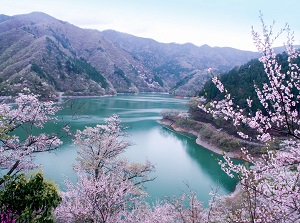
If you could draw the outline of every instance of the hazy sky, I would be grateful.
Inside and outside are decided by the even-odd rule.
[[[152,38],[160,42],[168,43],[170,42],[183,43],[190,42],[199,46],[205,44],[212,46],[227,46],[247,50],[255,50],[252,39],[251,30],[252,25],[259,31],[261,27],[259,18],[259,10],[263,13],[266,24],[270,24],[275,20],[275,30],[279,31],[287,22],[295,33],[295,44],[300,44],[300,0],[79,0],[0,0],[0,14],[12,15],[29,13],[35,11],[39,11],[44,12],[56,18],[73,24],[83,28],[89,28],[101,30],[112,29],[142,37]],[[282,45],[283,40],[280,40],[276,45]]]

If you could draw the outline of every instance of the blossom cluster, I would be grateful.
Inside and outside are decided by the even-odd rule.
[[[268,82],[264,83],[262,87],[255,86],[256,93],[260,102],[264,110],[253,111],[250,113],[245,112],[251,110],[252,102],[251,98],[245,99],[249,109],[242,109],[235,105],[234,100],[218,78],[213,78],[213,81],[216,86],[225,96],[223,100],[211,102],[208,108],[203,105],[199,105],[199,108],[218,117],[232,120],[234,126],[243,125],[255,130],[257,134],[253,135],[249,135],[243,132],[237,132],[241,137],[250,140],[256,139],[264,143],[268,148],[268,152],[254,159],[247,150],[242,149],[242,151],[252,165],[250,166],[239,164],[234,164],[228,156],[224,155],[224,161],[220,161],[221,168],[231,177],[238,177],[240,181],[242,195],[239,202],[239,206],[232,211],[227,213],[227,218],[235,222],[299,222],[300,216],[300,165],[300,133],[299,129],[300,123],[299,104],[300,100],[300,71],[299,66],[295,63],[295,59],[299,57],[299,52],[293,46],[293,37],[288,26],[281,30],[280,33],[273,38],[273,25],[269,28],[266,26],[261,15],[262,29],[262,35],[252,29],[253,39],[258,51],[262,53],[260,60],[263,64],[268,78]],[[287,43],[285,44],[288,55],[288,70],[284,71],[278,62],[272,46],[277,37],[287,32]],[[270,143],[275,140],[282,141],[280,149],[272,147]]]
[[[5,175],[12,175],[14,172],[27,170],[36,167],[37,165],[33,163],[34,154],[38,152],[47,151],[54,149],[61,145],[61,141],[56,133],[48,134],[43,133],[39,134],[34,134],[34,129],[41,128],[49,121],[56,119],[55,114],[60,108],[52,102],[42,102],[39,100],[37,95],[29,94],[19,94],[15,101],[15,104],[10,105],[6,104],[1,104],[0,109],[0,138],[1,142],[0,149],[0,168],[9,172]]]

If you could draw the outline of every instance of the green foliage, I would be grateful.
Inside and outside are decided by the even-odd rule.
[[[51,54],[52,50],[52,46],[56,46],[52,39],[51,39],[48,37],[46,37],[47,44],[46,48],[48,52],[48,54]]]
[[[69,60],[67,60],[65,64],[65,67],[67,71],[69,74],[74,73],[79,73],[79,71],[74,63],[73,63]]]
[[[178,112],[174,111],[164,111],[162,114],[163,118],[173,122],[171,123],[176,123],[177,126],[189,131],[196,132],[198,136],[199,137],[204,141],[210,144],[222,149],[227,152],[240,151],[240,148],[244,146],[245,147],[252,150],[256,149],[255,150],[254,152],[258,151],[262,148],[247,144],[243,143],[243,142],[236,139],[237,138],[232,137],[227,134],[221,129],[216,129],[209,124],[195,121],[196,120],[182,118],[178,117]]]
[[[106,51],[101,47],[99,47],[96,49],[102,52]]]
[[[224,133],[220,130],[213,130],[209,125],[203,124],[200,129],[199,131],[199,135],[200,135],[202,140],[210,144],[214,145],[219,148],[222,148],[225,152],[239,151],[242,146],[246,146],[246,145],[244,145],[239,141],[235,139],[230,137],[226,134]],[[249,149],[249,145],[247,145],[247,146]]]
[[[45,180],[42,173],[38,173],[27,179],[25,174],[21,174],[10,180],[6,183],[4,187],[0,192],[0,205],[2,208],[2,214],[5,209],[8,213],[10,210],[14,215],[18,222],[45,222],[49,223],[54,222],[52,215],[53,210],[60,204],[61,198],[58,194],[58,189],[56,185],[52,182]]]
[[[62,33],[56,32],[52,29],[50,27],[49,29],[52,33],[53,36],[63,47],[64,48],[68,50],[75,56],[76,56],[76,53],[72,48],[69,38]],[[49,42],[47,38],[48,43]]]
[[[187,128],[196,128],[197,124],[195,121],[187,119],[181,118],[177,118],[176,120],[176,124],[179,126]]]
[[[187,75],[187,76],[178,82],[176,84],[171,90],[171,91],[176,89],[184,85],[191,79],[194,77],[195,73],[194,73]]]
[[[196,119],[201,121],[195,121],[195,117],[189,118],[180,118],[180,112],[176,110],[166,110],[161,113],[162,117],[166,120],[171,121],[170,127],[174,127],[171,125],[175,124],[179,127],[196,135],[203,141],[207,143],[215,146],[218,148],[222,148],[225,152],[229,152],[240,151],[240,147],[244,147],[250,150],[252,154],[260,154],[265,152],[265,147],[263,147],[259,144],[255,144],[247,143],[232,136],[236,130],[236,128],[230,129],[230,124],[226,121],[219,120],[219,119],[214,122],[211,121],[212,117],[205,117],[205,113],[200,113],[201,118]],[[197,103],[195,97],[191,103],[192,104]],[[273,147],[276,145],[272,145]]]
[[[57,59],[57,64],[58,70],[62,70],[63,67],[61,61],[60,62],[59,58],[55,58]]]
[[[153,81],[154,80],[156,82],[162,87],[164,86],[163,81],[161,77],[155,74],[154,75]]]
[[[66,61],[66,65],[65,66],[68,72],[70,73],[72,72],[78,74],[85,74],[90,78],[96,82],[101,84],[102,87],[105,88],[109,85],[108,84],[102,74],[99,72],[83,58],[77,59],[68,58],[70,59]]]
[[[253,100],[252,105],[252,110],[255,111],[260,110],[264,110],[261,104],[258,99],[254,86],[255,83],[260,89],[264,83],[268,83],[268,79],[266,74],[262,63],[258,59],[254,59],[244,65],[233,69],[227,73],[220,76],[220,80],[231,95],[234,99],[234,103],[242,108],[246,108],[246,98]],[[204,85],[203,89],[199,92],[199,96],[204,96],[208,102],[216,100],[217,101],[222,99],[224,95],[220,93],[211,80]],[[287,55],[284,51],[284,53],[276,55],[279,63],[282,67],[282,72],[285,73],[288,68]],[[298,59],[294,62],[300,65],[300,59]]]
[[[256,110],[261,107],[258,99],[255,92],[254,83],[260,86],[267,81],[267,77],[264,71],[264,68],[261,62],[257,59],[254,59],[238,68],[235,68],[220,77],[221,82],[223,83],[225,87],[232,95],[235,101],[235,103],[241,107],[245,107],[246,103],[245,98],[249,98],[253,100],[252,107]],[[217,100],[221,100],[224,95],[220,93],[212,82],[213,81],[208,81],[204,86],[204,88],[200,91],[199,96],[204,96],[208,101]]]
[[[40,78],[46,78],[46,76],[42,69],[41,68],[41,67],[34,63],[31,65],[31,71],[35,72]]]
[[[131,84],[131,82],[129,78],[127,77],[126,76],[123,70],[119,68],[115,65],[115,69],[114,73],[115,75],[119,75],[121,77],[125,80],[127,84]]]
[[[71,44],[70,43],[69,39],[63,34],[59,35],[59,34],[55,32],[50,28],[51,32],[52,30],[53,36],[58,42],[60,42],[65,49],[69,49]]]
[[[37,81],[36,78],[32,78],[32,81],[35,82],[39,82],[39,85],[41,85],[41,81],[44,80],[46,81],[55,87],[57,87],[57,83],[55,79],[54,79],[52,75],[48,75],[40,66],[35,63],[32,63],[31,66],[31,71],[35,72],[42,80]],[[36,88],[35,84],[34,82],[33,85],[31,88]],[[39,92],[37,91],[36,94],[42,94],[42,89],[41,92]],[[36,90],[38,89],[34,89]]]
[[[34,72],[35,73],[31,72],[33,73],[17,74],[12,76],[7,80],[1,83],[0,84],[0,90],[1,96],[17,96],[18,94],[19,93],[24,91],[24,88],[29,88],[31,92],[31,93],[39,95],[41,100],[54,100],[55,91],[53,87],[46,83],[52,81],[54,86],[56,83],[53,78],[49,77],[51,78],[42,79]]]

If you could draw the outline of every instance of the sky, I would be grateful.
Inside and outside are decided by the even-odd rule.
[[[251,31],[252,25],[256,31],[261,31],[261,25],[259,17],[261,11],[266,24],[271,25],[275,20],[274,31],[276,33],[288,23],[295,36],[295,44],[300,45],[300,0],[0,0],[0,14],[11,15],[26,14],[34,11],[38,11],[46,13],[56,18],[70,23],[83,28],[88,28],[100,30],[111,29],[141,37],[150,38],[163,43],[192,43],[198,46],[206,44],[210,46],[229,47],[245,50],[256,51],[252,38]],[[284,39],[278,39],[274,46],[283,45]]]

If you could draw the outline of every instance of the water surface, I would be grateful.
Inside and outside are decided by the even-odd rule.
[[[186,183],[189,185],[190,189],[197,192],[198,198],[206,204],[209,199],[209,192],[217,187],[220,194],[227,194],[234,190],[236,182],[228,177],[220,168],[216,160],[221,157],[203,148],[195,143],[195,137],[187,134],[177,133],[162,126],[155,121],[161,118],[160,112],[167,109],[180,109],[186,112],[187,108],[186,105],[187,99],[179,99],[173,98],[168,95],[158,94],[140,94],[138,95],[120,95],[113,97],[74,99],[71,106],[59,112],[60,123],[70,121],[71,130],[82,129],[86,126],[95,126],[96,124],[103,123],[103,119],[115,114],[119,115],[123,126],[129,127],[126,131],[129,135],[128,140],[133,144],[124,155],[132,162],[143,162],[147,159],[155,164],[156,170],[153,176],[157,178],[152,182],[146,184],[150,199],[154,200],[166,196],[179,195],[184,191],[188,191]],[[64,189],[63,180],[66,176],[74,180],[77,179],[72,169],[72,164],[76,162],[76,147],[72,145],[71,139],[64,138],[64,144],[59,150],[50,153],[40,154],[37,159],[44,167],[44,172],[47,177],[54,179],[61,189]],[[52,131],[58,130],[59,126],[47,125],[45,130]],[[82,106],[79,110],[76,109]]]

